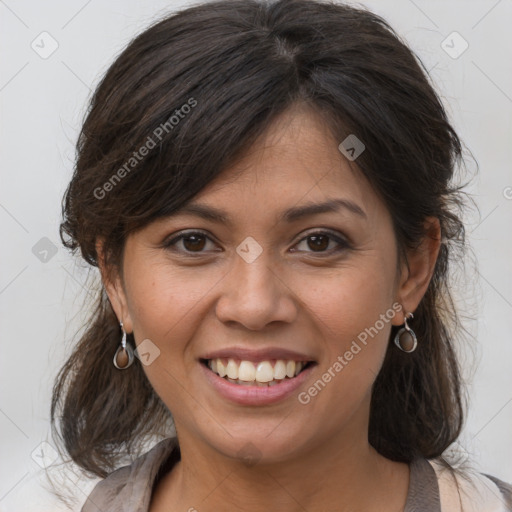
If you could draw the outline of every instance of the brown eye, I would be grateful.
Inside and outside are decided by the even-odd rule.
[[[308,242],[307,243],[310,249],[317,252],[326,250],[329,245],[329,236],[325,235],[312,235],[307,237]]]
[[[189,235],[183,237],[183,245],[186,250],[191,252],[200,251],[205,247],[206,243],[206,237],[201,235]]]
[[[188,232],[180,234],[168,242],[164,242],[163,247],[168,250],[183,254],[190,254],[195,253],[198,255],[205,254],[214,251],[219,250],[209,236],[201,232]]]
[[[323,253],[328,254],[332,254],[349,249],[351,245],[343,236],[328,232],[315,232],[317,233],[312,233],[304,237],[292,250],[292,252],[315,253],[319,254]]]

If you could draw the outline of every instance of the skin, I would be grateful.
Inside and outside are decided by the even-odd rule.
[[[409,483],[409,465],[383,458],[367,442],[371,388],[383,362],[392,325],[403,325],[405,312],[415,312],[431,278],[440,243],[439,222],[434,218],[426,219],[427,235],[418,249],[408,252],[409,267],[397,272],[397,251],[390,213],[352,162],[347,161],[337,148],[338,144],[315,112],[298,107],[283,114],[243,158],[201,191],[192,203],[221,208],[231,220],[231,226],[187,214],[178,214],[156,221],[126,239],[122,271],[110,273],[101,265],[103,278],[112,306],[128,332],[134,332],[136,343],[148,338],[160,349],[160,356],[143,369],[155,390],[173,414],[183,458],[161,481],[153,496],[151,511],[196,509],[202,511],[237,510],[266,511],[270,508],[285,511],[403,511]],[[370,341],[307,405],[299,403],[296,395],[268,406],[239,406],[228,401],[213,390],[200,371],[198,358],[211,348],[279,346],[306,353],[319,363],[300,391],[307,390],[347,350],[360,333],[373,324],[397,302],[403,307]],[[336,198],[350,199],[366,213],[366,219],[347,210],[309,215],[290,223],[278,218],[284,210],[312,202],[317,203]],[[171,249],[162,245],[183,229],[200,230],[210,235],[199,255],[189,252],[199,246],[181,241]],[[254,262],[246,263],[235,250],[248,235],[254,238],[264,250]],[[350,243],[346,247],[327,237],[328,247],[318,251],[306,236],[327,230]],[[259,459],[253,466],[243,462],[244,448],[249,442],[257,448]]]

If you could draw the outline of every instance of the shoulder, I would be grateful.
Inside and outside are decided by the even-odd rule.
[[[512,484],[506,483],[495,477],[472,470],[453,470],[447,468],[435,459],[428,460],[436,473],[439,489],[439,493],[442,511],[457,512],[512,512]]]
[[[162,440],[150,450],[139,457],[133,462],[114,471],[96,484],[83,506],[80,512],[98,512],[98,510],[109,510],[109,512],[121,512],[123,504],[130,503],[130,511],[144,512],[148,510],[153,484],[159,473],[160,468],[168,459],[172,452],[176,454],[177,443],[175,437]]]

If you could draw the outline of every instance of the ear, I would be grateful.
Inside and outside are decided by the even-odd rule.
[[[397,294],[396,301],[402,305],[402,319],[396,314],[393,324],[400,325],[404,323],[405,314],[416,310],[427,289],[433,274],[441,244],[441,231],[438,217],[428,217],[425,221],[425,234],[419,246],[415,249],[409,249],[407,252],[407,263],[403,264],[400,282],[396,294]]]
[[[104,239],[98,239],[96,242],[96,247],[98,266],[101,274],[101,278],[110,302],[119,322],[123,323],[124,330],[128,333],[133,332],[133,324],[128,310],[126,297],[122,277],[118,268],[111,268],[107,266],[104,250]]]

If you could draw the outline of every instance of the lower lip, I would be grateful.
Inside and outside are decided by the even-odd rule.
[[[309,376],[315,365],[313,364],[291,379],[286,379],[281,383],[271,386],[265,387],[235,384],[230,382],[216,374],[203,364],[199,363],[207,379],[211,384],[215,390],[219,392],[222,396],[236,403],[244,405],[265,405],[274,403],[287,398],[293,394],[297,389]]]

